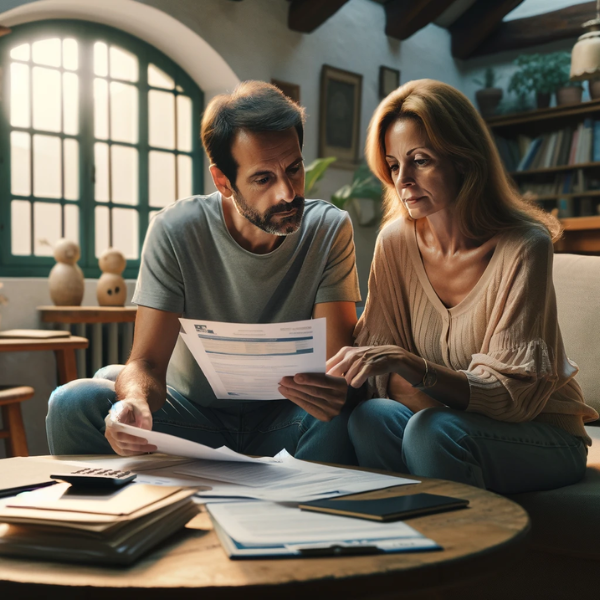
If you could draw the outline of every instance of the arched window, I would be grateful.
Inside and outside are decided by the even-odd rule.
[[[78,241],[82,250],[79,264],[87,277],[99,276],[97,258],[109,245],[122,251],[127,259],[126,277],[137,277],[141,247],[150,218],[160,207],[202,191],[202,154],[199,139],[199,121],[203,101],[202,92],[186,73],[165,55],[139,39],[112,28],[81,21],[49,21],[18,26],[0,42],[0,276],[46,276],[53,265],[53,245],[61,236]]]

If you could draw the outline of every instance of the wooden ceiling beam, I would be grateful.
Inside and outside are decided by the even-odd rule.
[[[289,7],[288,18],[288,26],[291,30],[306,33],[311,33],[326,21],[342,7],[349,0],[292,0]]]
[[[506,15],[523,2],[523,0],[498,0],[494,2],[487,0],[478,0],[461,15],[449,28],[452,38],[452,54],[454,58],[467,59],[474,51],[493,31],[499,27],[505,15]]]
[[[400,40],[405,40],[437,18],[455,1],[453,0],[390,0],[384,4],[386,15],[386,24],[385,33],[390,36]]]
[[[595,18],[596,12],[596,2],[586,2],[536,16],[502,22],[500,26],[470,54],[470,58],[511,50],[517,50],[560,40],[577,37],[583,33],[582,25],[585,21]]]

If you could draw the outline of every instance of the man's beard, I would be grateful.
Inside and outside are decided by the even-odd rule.
[[[232,197],[238,212],[254,225],[264,231],[272,235],[283,236],[295,233],[300,228],[304,210],[304,197],[297,196],[289,203],[283,202],[270,208],[262,214],[250,207],[239,190],[236,189]],[[295,213],[287,217],[280,219],[273,218],[279,213],[290,211],[296,209]]]

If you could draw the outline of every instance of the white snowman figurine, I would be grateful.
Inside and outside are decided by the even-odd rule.
[[[127,291],[125,281],[122,274],[126,266],[126,260],[121,252],[113,248],[109,248],[99,257],[99,266],[102,272],[97,285],[97,298],[99,306],[124,306],[126,299]]]
[[[57,263],[52,269],[49,276],[49,289],[51,298],[55,305],[60,306],[77,306],[81,305],[84,293],[84,277],[82,272],[78,265],[76,264],[80,256],[80,249],[77,243],[66,239],[60,239],[56,244],[54,248],[54,256]]]

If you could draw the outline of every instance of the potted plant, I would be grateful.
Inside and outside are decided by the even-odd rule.
[[[577,104],[581,102],[583,87],[581,82],[574,82],[570,81],[570,72],[571,56],[569,52],[557,52],[556,57],[557,69],[561,72],[562,80],[560,87],[556,91],[557,105]]]
[[[476,99],[481,115],[485,118],[490,117],[494,115],[503,95],[503,90],[495,86],[498,80],[498,76],[492,67],[487,67],[484,72],[483,78],[472,80],[484,88],[479,90],[475,93]]]
[[[379,214],[378,207],[380,205],[383,193],[382,187],[379,181],[371,172],[367,164],[363,162],[354,173],[352,183],[345,185],[332,195],[331,202],[340,208],[345,209],[348,203],[352,201],[359,225],[364,226],[372,225],[378,221]]]
[[[509,85],[508,90],[520,96],[535,92],[538,108],[546,108],[550,105],[551,94],[564,87],[569,87],[569,77],[568,64],[570,60],[569,53],[563,52],[557,52],[544,55],[538,54],[522,55],[517,58],[514,64],[520,68],[512,76]],[[561,102],[564,96],[561,92]]]

